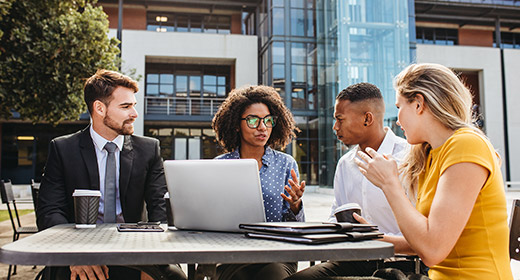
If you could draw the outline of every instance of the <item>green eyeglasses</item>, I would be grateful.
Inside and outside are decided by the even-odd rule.
[[[245,120],[248,127],[252,129],[256,129],[259,125],[261,120],[264,124],[267,128],[273,128],[276,124],[276,122],[277,116],[268,115],[262,118],[258,116],[254,115],[249,115],[245,117],[240,120]]]

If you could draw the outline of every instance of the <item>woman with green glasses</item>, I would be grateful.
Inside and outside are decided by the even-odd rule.
[[[266,86],[248,86],[233,90],[222,104],[214,117],[212,125],[219,143],[227,153],[217,157],[217,159],[228,159],[251,158],[257,160],[263,195],[266,218],[267,222],[296,221],[304,221],[303,205],[301,199],[305,186],[305,181],[299,182],[297,164],[292,156],[275,150],[279,148],[283,149],[295,135],[296,126],[292,115],[274,88]],[[282,279],[297,271],[297,263],[272,263],[270,264],[240,265],[222,265],[217,268],[218,279],[229,279],[233,280],[246,279]]]

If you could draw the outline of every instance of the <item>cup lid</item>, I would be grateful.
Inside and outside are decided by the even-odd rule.
[[[79,189],[75,189],[73,196],[101,196],[101,192],[98,190]]]
[[[352,209],[361,209],[360,205],[356,203],[349,203],[341,205],[335,209],[334,214],[339,212],[342,211]]]

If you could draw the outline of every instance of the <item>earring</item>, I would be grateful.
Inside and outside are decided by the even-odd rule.
[[[367,126],[367,123],[364,123],[364,126]]]

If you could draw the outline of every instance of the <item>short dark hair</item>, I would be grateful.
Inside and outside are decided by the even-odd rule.
[[[356,102],[371,99],[383,99],[381,92],[378,87],[372,84],[363,82],[364,83],[359,83],[351,85],[340,92],[336,97],[336,101],[342,101],[347,100],[353,103]]]
[[[215,131],[218,142],[227,152],[231,152],[240,146],[241,140],[239,131],[242,115],[248,106],[254,104],[261,103],[266,105],[272,115],[277,116],[276,124],[273,128],[269,139],[266,145],[272,148],[284,148],[291,140],[295,136],[295,130],[298,131],[292,114],[284,104],[280,96],[273,87],[266,86],[248,86],[232,90],[229,95],[219,108],[212,121],[212,126]]]
[[[87,105],[89,111],[92,115],[93,109],[93,104],[95,100],[99,100],[105,104],[108,105],[112,99],[112,94],[115,89],[120,86],[130,89],[134,90],[134,93],[138,91],[138,83],[130,78],[120,73],[113,71],[103,69],[99,69],[94,75],[87,79],[84,86],[84,100]]]

